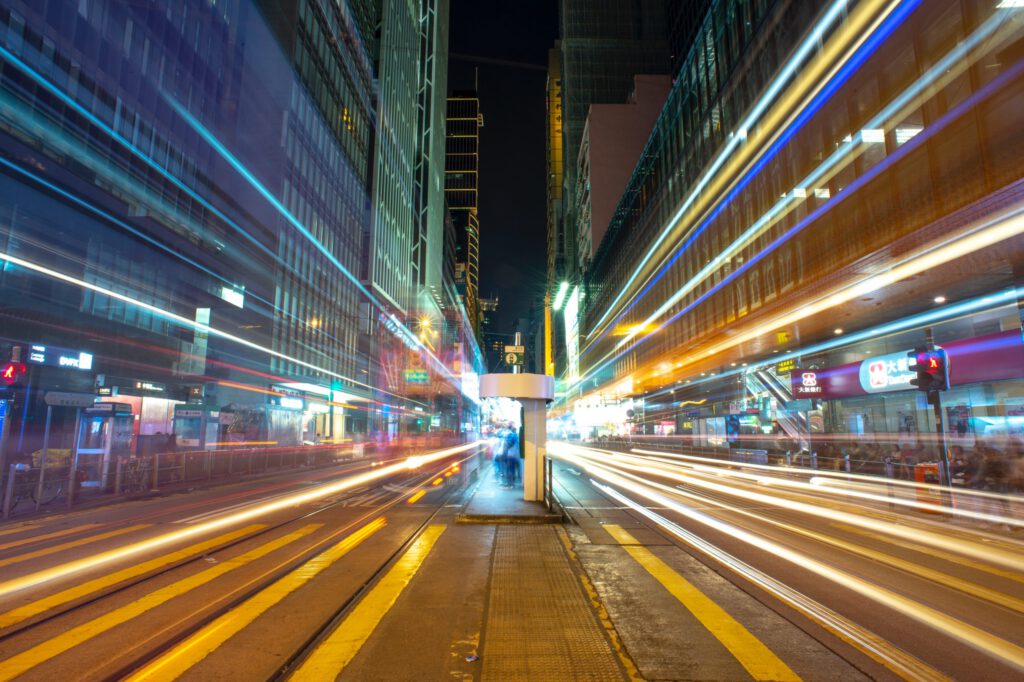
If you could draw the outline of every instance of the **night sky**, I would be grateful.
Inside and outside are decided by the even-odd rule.
[[[500,296],[496,331],[512,332],[517,318],[528,316],[532,299],[543,293],[546,267],[545,154],[545,92],[547,52],[557,37],[557,3],[550,0],[529,0],[512,3],[471,0],[451,0],[449,91],[474,88],[474,68],[478,69],[478,88],[484,120],[481,139],[479,219],[481,232],[480,259],[480,297]]]

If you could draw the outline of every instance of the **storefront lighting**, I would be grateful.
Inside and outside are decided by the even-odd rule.
[[[569,288],[569,281],[562,281],[553,303],[553,309],[556,311],[560,310],[565,300],[565,298]]]

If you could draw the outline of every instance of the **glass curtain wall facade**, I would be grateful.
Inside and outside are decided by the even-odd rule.
[[[31,453],[40,447],[48,391],[129,403],[135,416],[132,446],[141,448],[141,436],[177,436],[176,409],[189,403],[225,415],[204,446],[241,439],[281,445],[364,437],[381,411],[412,415],[402,381],[389,382],[371,373],[389,339],[421,358],[448,393],[441,422],[463,431],[473,424],[473,402],[462,390],[480,370],[479,353],[447,288],[441,301],[453,321],[429,353],[381,294],[398,297],[410,272],[411,244],[393,258],[387,286],[372,291],[361,280],[372,222],[371,180],[375,139],[404,174],[380,203],[404,208],[412,235],[416,109],[406,102],[376,113],[374,3],[248,0],[136,3],[117,0],[77,2],[6,2],[0,9],[0,307],[3,353],[22,356],[28,369],[20,384],[0,395],[12,415],[14,440],[0,444],[4,455]],[[411,41],[394,90],[418,96],[419,14],[405,21]],[[51,448],[69,448],[75,410],[55,408]],[[437,3],[435,48],[444,51],[446,11]],[[432,106],[435,131],[443,111],[443,98]],[[439,171],[433,170],[434,195],[440,191]],[[434,85],[443,66],[443,59],[434,63]],[[436,406],[421,400],[433,417]]]
[[[674,434],[714,450],[759,447],[772,451],[846,452],[864,442],[912,449],[918,461],[937,457],[931,407],[909,383],[906,354],[916,346],[938,344],[951,354],[951,389],[943,394],[945,437],[967,448],[987,439],[1011,440],[1024,434],[1024,348],[1021,341],[1020,287],[1024,247],[1020,217],[1023,133],[1014,122],[1024,106],[1024,23],[1019,9],[970,0],[917,3],[788,3],[724,0],[714,3],[699,30],[652,136],[587,275],[580,378],[573,393],[593,401],[625,397],[644,418],[607,428],[651,436]]]

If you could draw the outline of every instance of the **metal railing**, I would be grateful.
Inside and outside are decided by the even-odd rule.
[[[203,481],[264,473],[269,471],[310,466],[326,466],[369,456],[380,448],[374,443],[340,445],[335,447],[313,446],[298,446],[282,448],[229,448],[205,451],[173,451],[116,458],[107,472],[92,486],[82,486],[84,473],[80,471],[73,477],[69,467],[34,468],[24,464],[11,464],[0,486],[0,499],[3,518],[39,510],[46,505],[59,504],[69,507],[79,502],[106,497],[140,495]]]

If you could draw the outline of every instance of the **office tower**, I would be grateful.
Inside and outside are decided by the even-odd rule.
[[[275,4],[250,0],[215,4],[198,1],[157,4],[107,0],[69,4],[60,13],[39,3],[11,0],[0,9],[0,95],[4,102],[0,131],[2,239],[6,256],[17,256],[25,264],[0,276],[8,341],[34,356],[22,448],[37,448],[39,396],[51,387],[93,393],[96,384],[134,409],[137,436],[172,432],[173,404],[198,397],[210,405],[266,408],[296,427],[282,433],[282,444],[299,441],[306,432],[335,428],[325,401],[333,388],[369,397],[373,391],[360,373],[355,340],[361,288],[357,277],[363,234],[369,225],[368,158],[372,129],[370,60],[346,11],[305,2]],[[55,430],[70,417],[57,410]],[[286,393],[285,384],[314,388]]]
[[[456,231],[456,277],[473,330],[479,330],[479,231],[478,206],[479,130],[484,124],[479,99],[475,91],[457,91],[448,98],[445,196]]]
[[[566,159],[576,160],[590,104],[625,102],[633,86],[633,76],[639,74],[666,74],[670,68],[666,29],[665,0],[642,0],[628,3],[617,0],[562,0],[560,7],[560,61],[563,108],[562,113],[563,147]],[[564,170],[565,201],[564,220],[561,227],[567,278],[579,279],[577,248],[572,232],[576,224],[575,211],[572,200],[577,190],[575,163],[567,163]]]
[[[564,234],[561,228],[562,215],[563,161],[562,101],[560,55],[558,41],[548,52],[548,67],[546,79],[546,215],[547,239],[546,280],[544,314],[543,372],[555,376],[563,365],[557,358],[565,356],[562,351],[564,332],[560,332],[561,327],[556,323],[553,304],[559,286],[565,274],[564,263]]]

